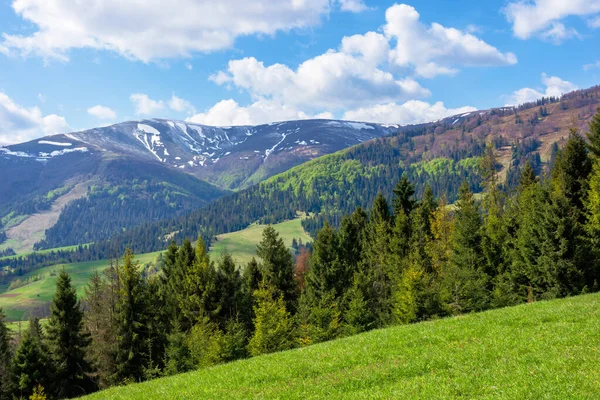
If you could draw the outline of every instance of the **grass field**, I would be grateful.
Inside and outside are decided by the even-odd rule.
[[[213,241],[210,251],[214,261],[226,250],[233,256],[237,264],[241,265],[245,265],[254,257],[256,257],[256,245],[262,240],[262,233],[266,225],[254,224],[243,230],[217,236],[217,241]],[[301,218],[288,221],[273,225],[283,239],[287,246],[291,248],[293,238],[300,239],[304,243],[313,241],[310,237],[304,230],[301,224]]]
[[[10,321],[27,320],[30,314],[37,316],[44,315],[48,310],[48,305],[55,291],[55,284],[58,273],[64,268],[71,276],[73,285],[77,288],[79,296],[83,294],[83,289],[88,282],[90,276],[96,271],[102,271],[108,267],[109,261],[104,260],[100,261],[96,261],[56,265],[39,269],[20,278],[24,279],[36,275],[43,275],[42,279],[12,290],[6,292],[6,287],[0,287],[0,305]],[[154,261],[159,253],[158,252],[139,255],[135,257],[142,265]]]
[[[0,260],[9,259],[28,256],[28,255],[37,253],[38,254],[44,254],[49,253],[53,251],[73,251],[77,249],[79,245],[74,245],[72,246],[67,246],[37,251],[28,253],[18,254],[11,256],[0,257]],[[89,244],[85,244],[82,246],[86,247],[90,245]],[[14,241],[13,239],[9,239],[9,241]]]
[[[393,398],[412,399],[591,399],[600,397],[600,293],[566,299],[536,303],[418,324],[388,328],[305,348],[240,361],[190,373],[108,390],[92,395],[89,399],[227,399],[238,398],[295,399],[316,398],[339,399]]]

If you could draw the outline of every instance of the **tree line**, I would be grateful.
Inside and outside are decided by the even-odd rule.
[[[429,187],[417,198],[413,184],[404,175],[394,187],[391,205],[380,192],[367,213],[361,207],[343,218],[338,229],[326,224],[318,233],[311,253],[301,250],[296,262],[273,227],[266,228],[253,260],[240,272],[229,253],[213,262],[201,237],[194,246],[187,238],[180,246],[173,242],[162,258],[162,270],[144,277],[130,250],[102,274],[95,274],[89,281],[80,305],[68,274],[61,272],[46,328],[33,319],[15,350],[11,347],[7,327],[0,322],[0,372],[3,398],[26,397],[42,392],[49,398],[65,398],[112,386],[170,375],[237,359],[313,344],[382,327],[597,291],[600,277],[600,113],[591,122],[587,143],[576,131],[572,133],[547,176],[537,177],[529,162],[523,166],[517,189],[508,193],[500,189],[494,150],[490,145],[481,160],[484,192],[477,200],[466,183],[460,187],[458,201],[451,206],[443,196],[437,200]]]

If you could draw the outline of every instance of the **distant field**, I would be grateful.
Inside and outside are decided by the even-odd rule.
[[[83,289],[88,282],[90,276],[96,271],[102,271],[108,267],[109,261],[104,260],[96,261],[56,265],[40,269],[25,275],[20,279],[25,279],[31,276],[39,275],[44,277],[42,279],[28,284],[19,288],[8,291],[6,287],[0,292],[0,304],[9,321],[14,321],[27,320],[30,314],[37,315],[45,315],[48,309],[50,302],[55,291],[55,285],[56,277],[63,267],[68,272],[72,279],[73,285],[78,289],[78,295],[83,295]],[[155,260],[160,252],[138,255],[136,258],[141,264],[146,264]]]
[[[12,256],[0,257],[0,260],[17,258],[27,256],[31,254],[37,253],[38,254],[44,254],[49,253],[53,251],[55,252],[60,251],[73,251],[77,249],[79,245],[74,245],[72,246],[67,246],[49,249],[36,251],[37,252],[32,252],[19,254]],[[83,244],[84,248],[85,247],[89,246],[89,244]],[[8,242],[13,241],[14,243],[14,239],[9,239]],[[6,246],[9,247],[11,246]]]
[[[52,297],[54,293],[56,276],[63,267],[71,276],[74,284],[78,290],[78,294],[82,296],[84,287],[88,282],[90,276],[96,271],[102,271],[108,267],[109,261],[96,261],[56,265],[40,269],[18,278],[24,280],[32,276],[41,276],[41,279],[16,289],[8,291],[8,285],[0,285],[0,305],[10,321],[28,320],[30,314],[42,316],[46,314]],[[266,226],[257,224],[240,231],[219,236],[217,241],[211,249],[211,256],[215,261],[227,248],[239,265],[244,265],[256,255],[256,246],[261,240],[262,232]],[[273,225],[283,238],[286,244],[291,248],[293,238],[301,239],[303,243],[310,242],[311,238],[303,230],[300,219],[296,219]],[[154,261],[160,252],[136,255],[136,260],[143,264]],[[70,246],[58,249],[50,249],[43,252],[72,249],[77,246]]]
[[[213,241],[210,251],[215,261],[226,249],[234,258],[237,264],[241,265],[245,265],[254,257],[256,257],[256,245],[262,240],[262,233],[266,225],[254,224],[243,230],[217,236],[218,241]],[[304,243],[313,241],[310,237],[304,230],[301,224],[301,218],[288,221],[273,225],[283,239],[287,246],[291,249],[293,238],[300,239]]]
[[[592,399],[600,397],[600,293],[559,300],[536,303],[418,324],[388,328],[314,346],[250,359],[140,384],[114,388],[87,397],[91,399],[233,399],[317,399],[455,399]]]

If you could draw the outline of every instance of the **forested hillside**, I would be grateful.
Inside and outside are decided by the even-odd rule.
[[[380,328],[599,291],[600,269],[600,113],[594,117],[586,140],[573,128],[547,175],[538,178],[530,162],[524,164],[515,190],[505,190],[500,184],[497,156],[491,143],[485,147],[479,163],[482,191],[478,201],[466,181],[461,184],[455,204],[451,208],[445,196],[437,197],[428,185],[421,196],[415,195],[415,188],[406,175],[395,181],[388,200],[378,193],[367,211],[359,207],[343,216],[338,229],[327,224],[317,233],[312,253],[303,252],[295,259],[273,226],[265,228],[254,258],[240,271],[228,253],[213,262],[201,237],[194,247],[188,239],[180,245],[172,242],[162,258],[162,268],[143,274],[130,249],[102,275],[96,274],[89,281],[80,311],[71,281],[65,270],[59,277],[46,330],[33,320],[14,353],[14,366],[1,388],[5,393],[28,396],[43,387],[53,397],[64,398],[84,394],[106,387],[167,376],[230,361],[309,345]],[[8,334],[0,321],[0,343],[7,343]],[[9,356],[0,361],[8,365]]]

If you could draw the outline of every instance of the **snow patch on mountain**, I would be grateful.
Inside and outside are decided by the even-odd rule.
[[[38,141],[38,144],[45,144],[49,145],[58,146],[68,147],[72,146],[72,143],[64,142],[57,142],[45,140],[42,140]]]

